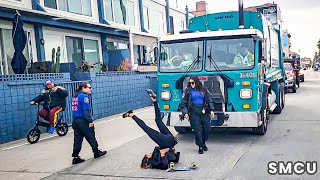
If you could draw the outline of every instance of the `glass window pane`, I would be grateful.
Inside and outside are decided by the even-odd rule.
[[[127,16],[127,23],[125,23],[131,26],[134,26],[135,25],[135,21],[134,8],[134,3],[130,1],[128,1],[127,8],[127,13],[128,11]]]
[[[106,20],[113,21],[112,5],[112,0],[104,0],[105,10],[105,14]]]
[[[84,50],[85,60],[90,62],[91,63],[96,63],[100,62],[99,54],[99,50],[98,41],[96,40],[91,40],[85,39],[84,42]],[[95,66],[93,70],[95,72],[99,72],[100,66],[99,64]]]
[[[83,39],[81,38],[71,37],[67,37],[66,35],[67,56],[69,62],[75,62],[77,67],[79,67],[81,65],[83,58]]]
[[[140,57],[140,52],[139,51],[140,49],[138,45],[133,45],[134,57],[134,64],[141,64],[138,62],[141,62]]]
[[[65,63],[68,61],[64,58],[64,54],[63,43],[62,36],[58,35],[46,34],[44,34],[45,44],[44,43],[45,51],[45,61],[52,61],[52,51],[54,47],[56,53],[58,48],[59,46],[60,48],[60,61],[61,63]]]
[[[68,11],[73,13],[82,14],[82,12],[81,3],[78,1],[72,0],[68,0]]]
[[[126,12],[127,14],[126,10],[127,0],[115,0],[113,1],[115,17],[115,22],[118,23],[125,24],[126,20]]]
[[[145,29],[149,29],[149,19],[148,12],[148,8],[144,6],[143,9],[144,24]]]
[[[92,15],[91,0],[82,0],[83,14],[84,15],[88,16],[92,16]]]
[[[128,44],[124,43],[118,43],[118,49],[128,49]]]
[[[57,7],[56,0],[44,0],[44,5],[45,7],[57,9]]]
[[[7,68],[9,72],[7,73],[11,74],[15,74],[14,73],[12,69],[11,63],[14,53],[15,50],[14,49],[12,39],[12,30],[10,29],[3,29],[2,31],[3,45],[3,50],[5,51],[1,53],[3,53],[3,57],[6,57],[4,64],[4,66],[5,72]],[[29,54],[28,56],[29,52],[28,46],[26,43],[23,53],[28,63],[30,63]]]
[[[197,41],[193,40],[195,41],[183,41],[168,43],[162,43],[160,47],[161,47],[161,52],[163,56],[159,61],[160,65],[159,67],[161,72],[184,72],[188,71],[193,72],[202,70],[203,51],[203,41]]]
[[[150,30],[157,32],[161,32],[160,30],[160,26],[159,22],[161,14],[160,12],[152,10],[149,9],[149,18],[150,18],[149,22]]]
[[[59,10],[66,11],[67,11],[67,0],[58,0]]]

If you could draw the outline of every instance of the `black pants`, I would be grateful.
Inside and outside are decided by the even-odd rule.
[[[83,139],[84,138],[85,138],[92,148],[93,153],[97,153],[98,151],[98,144],[96,140],[95,135],[94,127],[89,128],[89,124],[86,119],[80,118],[74,118],[73,120],[72,127],[74,130],[74,140],[72,157],[78,157],[81,150]]]
[[[195,142],[199,147],[203,147],[208,139],[209,132],[211,131],[210,116],[211,115],[207,113],[203,114],[202,111],[202,107],[191,107],[190,110],[190,124],[192,129],[193,129],[195,136]]]
[[[161,149],[174,147],[177,143],[177,142],[173,135],[162,121],[162,120],[159,108],[157,102],[154,102],[155,116],[156,117],[155,120],[160,132],[157,131],[149,127],[140,119],[136,116],[135,115],[131,117],[135,120],[135,121],[148,135],[156,144],[158,144]]]

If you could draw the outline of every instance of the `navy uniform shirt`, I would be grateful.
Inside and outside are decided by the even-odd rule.
[[[85,118],[84,110],[89,110],[90,112],[90,102],[87,94],[86,94],[82,92],[72,98],[72,107],[73,117],[76,118]]]

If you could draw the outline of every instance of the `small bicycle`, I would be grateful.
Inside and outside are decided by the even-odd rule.
[[[50,121],[48,121],[44,119],[39,116],[40,103],[33,104],[38,106],[37,117],[35,125],[36,126],[29,130],[27,137],[27,141],[31,144],[37,143],[40,138],[41,130],[40,132],[39,126],[46,127],[48,132],[50,125]],[[61,114],[60,117],[58,120],[55,128],[58,135],[61,136],[65,136],[68,132],[68,127],[67,123],[61,122],[63,117]]]

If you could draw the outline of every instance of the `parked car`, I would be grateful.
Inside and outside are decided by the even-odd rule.
[[[291,89],[293,93],[296,93],[296,77],[292,67],[291,63],[284,63],[285,72],[286,76],[286,83],[285,87],[286,91],[289,89]]]
[[[299,74],[299,78],[301,82],[304,82],[304,70],[306,70],[306,68],[302,68],[304,69],[300,69]]]

